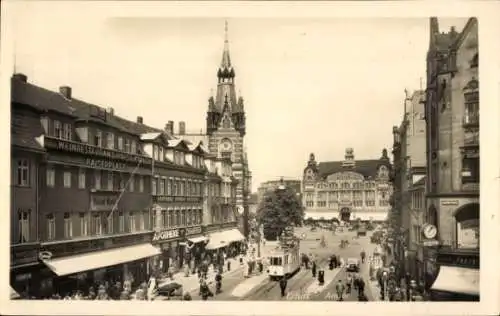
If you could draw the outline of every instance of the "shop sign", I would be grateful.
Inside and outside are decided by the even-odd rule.
[[[478,269],[479,267],[479,255],[472,255],[450,254],[439,254],[438,257],[438,263],[442,265],[446,265],[463,267],[474,268]]]
[[[457,200],[442,200],[441,203],[441,205],[446,206],[455,206],[459,205],[459,201]]]
[[[424,240],[422,243],[423,246],[426,247],[434,247],[439,245],[439,241],[435,239],[427,239],[429,240]]]
[[[11,252],[11,265],[15,267],[15,266],[20,265],[36,262],[38,262],[38,254],[37,250],[27,250],[21,251],[14,249]]]
[[[153,242],[157,241],[161,241],[170,239],[179,238],[180,236],[180,234],[179,229],[169,229],[167,230],[159,231],[155,232],[155,233],[152,240]]]
[[[120,160],[137,163],[150,163],[151,159],[149,158],[114,150],[112,150],[83,143],[76,142],[44,136],[45,147],[62,151],[76,153],[80,154],[98,156],[103,157],[115,160]]]
[[[201,234],[202,232],[201,226],[196,226],[194,227],[187,227],[185,230],[185,234],[186,236],[190,235]]]

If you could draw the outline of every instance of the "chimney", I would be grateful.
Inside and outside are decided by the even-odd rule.
[[[107,111],[112,117],[114,114],[114,108],[110,107],[109,108],[108,106]]]
[[[179,135],[185,135],[186,130],[185,129],[185,123],[184,121],[180,121],[179,124]]]
[[[27,82],[27,76],[21,73],[17,73],[13,75],[13,79],[18,80],[22,82]]]
[[[143,124],[143,117],[141,116],[137,116],[137,123],[139,124]]]
[[[168,121],[166,125],[165,126],[165,131],[171,135],[175,134],[174,133],[173,129],[174,123],[173,121]]]
[[[61,86],[59,89],[60,94],[67,99],[71,99],[72,97],[72,91],[71,87],[67,86]]]

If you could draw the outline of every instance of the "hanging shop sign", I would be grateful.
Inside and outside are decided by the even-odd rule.
[[[52,137],[45,136],[44,139],[45,147],[62,151],[88,155],[98,156],[113,159],[136,163],[149,164],[151,163],[151,158],[141,156],[95,146],[83,143],[59,139]]]

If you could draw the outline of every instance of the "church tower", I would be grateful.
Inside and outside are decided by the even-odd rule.
[[[233,163],[233,175],[238,181],[236,197],[238,207],[246,207],[244,202],[249,195],[250,188],[248,186],[250,173],[248,169],[248,163],[244,147],[244,138],[246,130],[245,123],[244,101],[242,97],[236,95],[235,79],[236,74],[231,61],[229,49],[228,32],[228,25],[226,20],[225,29],[224,46],[220,65],[217,71],[217,88],[215,98],[211,95],[208,101],[208,108],[206,120],[209,151],[219,157],[230,157]]]

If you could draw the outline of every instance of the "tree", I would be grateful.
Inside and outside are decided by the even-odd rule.
[[[264,237],[269,240],[276,240],[287,226],[292,225],[301,226],[304,214],[304,209],[294,190],[286,187],[285,188],[267,192],[259,205],[257,212],[257,219],[259,223],[263,225]]]

